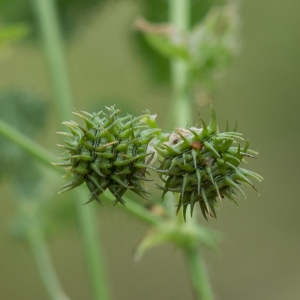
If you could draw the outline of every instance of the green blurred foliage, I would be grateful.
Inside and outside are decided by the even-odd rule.
[[[42,129],[44,128],[46,121],[47,106],[45,102],[40,100],[36,95],[28,91],[16,90],[0,91],[0,118],[8,123],[29,137],[34,138],[40,133],[42,133]],[[14,183],[20,185],[20,188],[25,191],[30,192],[40,176],[38,169],[34,160],[13,144],[1,138],[0,143],[0,153],[1,157],[0,168],[0,178],[4,176],[12,176]]]
[[[29,29],[26,25],[22,24],[15,24],[13,25],[0,28],[0,47],[10,42],[17,41],[25,37],[29,34]]]
[[[132,33],[132,43],[139,51],[144,60],[148,62],[147,67],[152,79],[157,83],[165,83],[169,81],[170,76],[170,72],[169,61],[167,57],[163,56],[154,49],[149,46],[147,41],[143,38],[143,34],[139,33]],[[155,0],[151,1],[143,0],[136,0],[140,5],[141,11],[141,15],[146,19],[154,23],[166,23],[169,19],[168,0]],[[210,8],[216,4],[225,2],[220,0],[205,0],[201,1],[195,0],[191,0],[191,27],[198,23],[206,15]]]
[[[201,22],[196,23],[190,32],[183,32],[171,25],[150,23],[142,19],[137,20],[136,25],[138,30],[144,32],[146,41],[162,55],[169,59],[178,59],[185,60],[189,66],[190,72],[189,79],[191,88],[194,83],[200,84],[201,88],[209,92],[214,91],[216,86],[216,80],[219,76],[221,71],[227,68],[237,53],[238,45],[238,39],[240,28],[239,14],[237,5],[230,4],[222,7],[212,7]]]
[[[67,224],[74,219],[74,209],[70,202],[66,201],[55,201],[57,194],[57,190],[51,187],[58,185],[56,178],[38,165],[35,160],[22,150],[4,139],[0,139],[0,153],[1,157],[0,166],[0,179],[4,180],[11,185],[13,196],[16,200],[17,213],[12,222],[11,229],[13,236],[19,239],[24,239],[28,229],[32,227],[32,222],[38,222],[38,225],[46,236],[51,236],[63,228]],[[30,138],[35,139],[45,133],[46,127],[48,104],[32,92],[21,90],[8,90],[0,92],[0,118]],[[56,222],[52,222],[55,218]]]
[[[220,240],[221,236],[219,233],[213,230],[206,228],[195,223],[188,223],[180,224],[176,218],[173,218],[161,223],[161,224],[150,229],[147,233],[140,241],[135,250],[134,257],[137,261],[148,251],[154,247],[161,245],[165,243],[170,243],[174,245],[179,248],[184,249],[196,245],[200,245],[205,247],[211,251],[217,251],[217,242]]]
[[[226,238],[220,245],[222,256],[208,256],[214,288],[218,297],[224,299],[298,299],[299,295],[299,230],[298,212],[299,208],[299,172],[300,164],[298,159],[299,139],[298,123],[300,107],[298,96],[300,91],[299,78],[300,67],[298,30],[300,2],[295,0],[286,4],[281,1],[255,1],[242,1],[243,35],[244,47],[228,76],[220,80],[216,104],[221,122],[225,123],[226,117],[233,120],[238,119],[242,130],[253,142],[253,147],[259,150],[260,156],[256,163],[256,170],[265,175],[266,180],[259,188],[261,198],[249,195],[248,201],[243,202],[238,210],[232,205],[225,205],[216,222],[209,222],[209,227],[221,230]],[[82,44],[82,34],[75,36],[68,53],[72,70],[75,91],[80,108],[97,105],[94,111],[102,110],[104,105],[116,103],[132,114],[139,114],[143,108],[151,108],[162,117],[166,111],[169,94],[145,79],[144,69],[139,69],[137,50],[129,53],[128,48],[132,46],[132,40],[118,44],[111,38],[112,31],[115,39],[123,37],[133,10],[126,11],[128,18],[122,18],[124,5],[116,9],[99,12],[88,30],[82,29],[84,33],[92,32]],[[167,247],[152,250],[139,264],[132,264],[132,246],[144,232],[145,228],[124,213],[108,207],[97,209],[101,223],[100,229],[104,242],[116,299],[193,299],[182,258],[173,248]],[[45,294],[28,254],[23,248],[7,242],[6,232],[2,229],[1,244],[1,299],[46,299]],[[51,243],[56,266],[72,299],[88,299],[86,274],[80,259],[77,237],[72,230]],[[33,86],[49,94],[44,82],[44,76],[41,72],[41,56],[35,47],[29,56],[27,45],[19,45],[18,49],[1,69],[2,86],[19,85]],[[141,54],[150,62],[147,68],[153,74],[158,74],[157,83],[162,78],[161,65],[152,59],[153,55],[165,62],[166,72],[168,67],[167,59],[148,46],[141,34],[132,32],[131,37],[138,35],[150,55]],[[62,213],[61,205],[73,203],[73,199],[66,199],[56,195],[60,182],[48,186],[48,190],[57,196],[51,203],[60,209],[50,209],[52,226],[58,226]],[[5,187],[2,188],[2,223],[12,215]],[[166,22],[167,10],[162,18],[146,16],[144,9],[140,14],[151,21]],[[104,21],[119,25],[118,29],[109,27]],[[137,71],[137,76],[130,81],[124,79],[129,77]],[[205,118],[207,110],[197,108]],[[91,98],[95,95],[99,95],[93,105]],[[109,51],[117,44],[118,51]],[[148,3],[167,3],[163,0],[152,2]],[[131,73],[127,76],[129,64]],[[90,45],[96,50],[91,52]],[[135,41],[135,49],[139,47]]]
[[[27,235],[32,226],[39,226],[40,230],[47,239],[53,238],[68,226],[75,221],[75,209],[72,202],[59,199],[57,199],[57,190],[52,188],[57,185],[58,181],[53,179],[53,175],[47,176],[44,171],[43,178],[40,180],[35,182],[35,187],[32,189],[30,194],[20,193],[17,197],[16,213],[10,223],[10,234],[19,241],[26,241]]]
[[[191,74],[192,80],[198,81],[202,87],[209,91],[213,91],[216,87],[216,79],[220,76],[220,71],[224,71],[230,64],[237,53],[238,47],[238,40],[240,28],[239,12],[237,6],[230,4],[223,7],[213,7],[202,22],[196,25],[189,38],[189,62],[192,70]]]
[[[88,22],[95,9],[99,10],[106,4],[122,2],[121,0],[57,0],[56,2],[63,30],[65,36],[70,35],[78,25],[82,26],[82,22]],[[170,73],[169,62],[167,58],[162,56],[153,49],[150,48],[148,44],[144,39],[142,35],[132,31],[131,36],[131,44],[139,53],[144,60],[152,80],[158,83],[164,83],[168,81],[170,77]],[[32,27],[32,34],[35,35],[37,31],[37,26],[35,22],[33,11],[29,1],[17,0],[0,0],[0,18],[4,23],[19,22],[25,23]],[[124,1],[136,3],[140,7],[141,15],[152,22],[159,23],[165,23],[169,19],[168,14],[168,0],[124,0]],[[193,26],[202,19],[213,5],[225,2],[223,0],[205,0],[201,1],[195,0],[191,0],[191,26]]]
[[[61,22],[65,33],[70,32],[78,23],[79,25],[78,19],[84,16],[87,17],[87,12],[91,12],[95,7],[95,6],[103,4],[109,0],[59,0],[55,2],[57,4]],[[0,19],[5,23],[11,23],[20,22],[29,24],[34,27],[33,33],[35,33],[37,28],[35,23],[34,12],[31,5],[31,1],[15,0],[0,0]]]

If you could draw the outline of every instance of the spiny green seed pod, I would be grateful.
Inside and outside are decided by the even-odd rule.
[[[59,133],[71,137],[71,141],[64,141],[65,145],[58,145],[67,150],[68,156],[62,158],[67,161],[60,163],[55,163],[55,165],[66,168],[70,173],[74,174],[72,181],[63,186],[61,193],[70,190],[80,185],[85,182],[91,193],[88,203],[96,199],[101,204],[99,196],[108,188],[112,194],[116,197],[115,202],[125,205],[125,201],[121,198],[128,188],[142,197],[147,198],[148,193],[142,185],[142,181],[146,180],[145,174],[149,161],[154,152],[148,151],[148,144],[155,136],[159,129],[155,128],[151,128],[148,124],[152,125],[155,117],[147,114],[134,118],[130,115],[121,118],[117,115],[122,111],[113,107],[106,107],[108,112],[91,113],[83,112],[74,114],[84,120],[86,124],[85,128],[72,121],[63,123],[70,129],[71,134],[62,132]]]
[[[240,167],[239,166],[244,157],[255,157],[251,154],[258,154],[249,149],[249,140],[242,149],[239,143],[237,147],[231,146],[238,140],[243,140],[240,133],[234,131],[230,132],[227,125],[226,132],[219,133],[214,109],[212,106],[211,111],[211,120],[208,127],[201,118],[202,128],[197,128],[193,127],[188,129],[178,128],[174,133],[169,136],[169,141],[162,144],[156,147],[157,152],[163,157],[159,168],[156,170],[166,185],[157,187],[163,190],[163,197],[168,192],[180,193],[178,206],[178,210],[183,206],[183,215],[186,216],[187,207],[190,205],[191,216],[193,213],[194,205],[198,202],[205,218],[210,217],[216,217],[215,205],[217,204],[217,197],[220,201],[225,196],[236,204],[236,202],[233,197],[236,190],[245,195],[240,186],[240,182],[244,182],[255,189],[254,184],[248,179],[251,177],[261,181],[263,177],[253,172]]]

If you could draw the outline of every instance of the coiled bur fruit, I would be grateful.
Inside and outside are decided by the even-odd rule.
[[[197,128],[193,127],[188,129],[178,128],[174,133],[169,136],[169,141],[162,144],[156,147],[157,152],[163,157],[160,166],[157,171],[161,178],[164,182],[164,186],[157,186],[163,190],[163,197],[168,192],[180,193],[180,195],[177,212],[182,206],[184,218],[186,214],[187,207],[190,206],[191,216],[193,213],[194,205],[198,202],[205,218],[210,217],[216,217],[215,205],[217,204],[217,197],[222,204],[222,199],[225,196],[236,204],[234,197],[237,190],[245,196],[240,186],[240,182],[244,182],[255,189],[253,184],[248,178],[253,178],[261,181],[263,177],[253,172],[240,167],[239,166],[244,157],[255,157],[251,154],[258,154],[249,149],[249,140],[242,149],[241,145],[233,146],[236,140],[243,140],[240,133],[229,131],[227,126],[226,132],[219,133],[217,124],[216,115],[213,107],[211,107],[211,120],[208,127],[201,118],[202,128]]]
[[[155,136],[159,129],[152,128],[148,125],[153,121],[153,117],[148,114],[134,118],[130,115],[120,118],[119,116],[120,110],[113,107],[106,107],[108,112],[91,113],[83,112],[74,114],[84,120],[86,125],[85,128],[72,121],[63,123],[69,128],[71,133],[61,133],[71,138],[71,141],[64,141],[65,145],[58,145],[67,150],[68,156],[62,158],[67,161],[60,163],[55,163],[55,165],[66,168],[73,176],[72,181],[63,186],[61,193],[70,190],[80,185],[85,182],[91,193],[88,203],[95,200],[101,204],[99,196],[108,188],[115,197],[115,203],[126,204],[122,197],[128,188],[142,197],[147,198],[148,193],[142,185],[145,179],[145,174],[147,167],[147,162],[153,153],[147,151],[148,144]]]

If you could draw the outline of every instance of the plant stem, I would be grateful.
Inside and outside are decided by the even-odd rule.
[[[185,127],[188,121],[192,118],[193,114],[191,106],[191,100],[188,83],[189,77],[189,67],[185,61],[180,59],[171,59],[171,83],[173,91],[173,100],[171,106],[172,118],[172,125],[173,127],[176,120],[176,127]],[[175,27],[184,32],[187,32],[190,26],[190,0],[169,0],[169,19],[171,24]]]
[[[19,146],[26,152],[36,159],[36,160],[57,171],[57,167],[56,167],[49,162],[57,160],[56,159],[53,155],[44,148],[11,126],[2,120],[0,118],[0,135],[1,135],[12,142]]]
[[[171,82],[174,94],[172,104],[173,120],[176,120],[176,126],[185,127],[188,121],[192,119],[193,114],[192,110],[191,93],[189,82],[189,65],[184,60],[176,59],[171,59]],[[196,245],[194,246],[187,245],[183,249],[185,253],[193,287],[195,295],[195,299],[204,300],[212,300],[213,298],[211,290],[204,265],[198,249]],[[190,25],[190,12],[191,4],[190,0],[169,0],[169,15],[170,23],[175,27],[184,32],[188,32]],[[192,223],[195,222],[195,215],[193,219],[189,218],[185,221]],[[183,220],[178,219],[178,222],[183,222]]]
[[[89,274],[92,285],[99,285],[105,278],[103,272],[95,262],[97,260],[100,265],[103,266],[103,259],[98,244],[93,241],[97,239],[97,231],[95,225],[95,213],[91,204],[83,207],[79,201],[76,201],[77,211],[81,213],[78,220],[82,245],[89,245],[84,247],[84,257],[89,270]],[[40,226],[34,226],[35,230],[28,233],[28,240],[30,244],[47,291],[57,295],[63,295],[62,291],[58,288],[59,284],[55,278],[48,251],[38,229]],[[63,169],[51,165],[49,162],[55,160],[52,154],[48,153],[47,150],[40,146],[38,144],[4,122],[0,120],[0,134],[19,146],[34,158],[59,173],[64,173]],[[189,248],[184,250],[185,252],[195,292],[198,298],[204,300],[213,299],[204,266],[197,248]],[[160,223],[160,218],[156,216],[127,197],[123,197],[126,202],[126,207],[119,205],[117,207],[133,215],[139,219],[150,225],[156,225]],[[78,198],[86,198],[81,191]],[[99,298],[93,297],[96,299],[109,299],[99,295]],[[201,297],[198,295],[204,295],[208,298]],[[44,278],[49,274],[50,278]],[[65,298],[53,298],[54,300]],[[52,286],[57,286],[55,287],[52,291]],[[106,198],[112,198],[111,195]]]
[[[118,205],[119,209],[129,213],[138,219],[149,225],[154,226],[161,224],[162,220],[159,216],[155,215],[152,213],[147,209],[140,204],[138,204],[131,200],[127,197],[123,197],[124,201],[126,202],[126,206]],[[113,195],[109,194],[111,195],[107,195],[107,198],[114,199]]]
[[[192,111],[191,102],[190,92],[189,87],[189,67],[185,60],[174,58],[170,60],[171,74],[171,84],[173,92],[173,99],[171,103],[171,108],[170,110],[172,114],[170,119],[172,122],[172,128],[176,123],[176,127],[186,127],[188,120],[191,120],[193,115]],[[176,28],[185,33],[189,31],[190,25],[190,7],[191,5],[190,0],[169,0],[169,23]],[[176,203],[175,195],[169,195],[170,202]],[[183,217],[182,220],[184,222]]]
[[[13,143],[19,146],[30,155],[41,163],[61,174],[66,173],[63,169],[53,165],[48,162],[57,160],[53,155],[34,141],[27,137],[11,126],[0,119],[0,134],[9,140]],[[136,203],[127,197],[123,197],[126,203],[126,207],[119,205],[116,206],[121,209],[130,213],[141,220],[150,225],[154,225],[159,223],[160,219],[159,217],[151,213],[150,211]],[[112,200],[114,196],[110,195],[107,195],[106,198]],[[80,210],[83,210],[80,202]],[[87,218],[83,215],[83,219]],[[83,195],[79,198],[82,199]],[[87,227],[89,226],[87,223]]]
[[[204,262],[197,246],[190,246],[185,248],[185,253],[188,269],[190,274],[193,287],[194,295],[195,299],[202,300],[212,300],[214,299],[211,287],[208,278],[207,273]]]
[[[56,110],[60,120],[61,121],[69,119],[72,111],[72,97],[70,83],[66,66],[62,38],[56,9],[54,0],[32,0],[40,27],[50,74],[55,95]],[[75,203],[82,247],[88,273],[90,281],[89,281],[93,299],[97,300],[104,299],[106,300],[110,298],[108,285],[105,279],[105,275],[104,260],[101,256],[102,252],[100,248],[98,236],[95,231],[97,227],[96,219],[91,207],[83,208],[79,201],[80,196],[77,196]]]
[[[94,242],[99,239],[99,236],[96,219],[96,213],[95,208],[91,205],[85,205],[84,207],[80,201],[75,201],[76,205],[78,218],[78,223],[80,238],[81,242],[83,246],[83,252],[85,263],[89,272],[88,271],[89,281],[92,288],[93,299],[101,299],[105,300],[109,299],[109,290],[105,272],[104,273],[105,262],[102,250],[98,243]],[[85,199],[86,195],[80,187],[77,192],[78,194],[77,199]],[[94,288],[98,286],[100,288]]]
[[[72,109],[72,96],[70,83],[65,60],[63,41],[58,19],[54,0],[31,0],[34,8],[40,30],[46,56],[46,58],[54,92],[54,96],[56,108],[56,112],[60,121],[68,120],[70,117]]]
[[[67,300],[69,299],[65,294],[62,289],[59,281],[53,266],[49,252],[41,230],[40,223],[34,218],[36,217],[31,215],[30,220],[26,229],[26,237],[32,251],[43,282],[48,295],[50,300]]]

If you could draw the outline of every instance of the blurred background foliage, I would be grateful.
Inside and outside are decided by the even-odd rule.
[[[104,10],[106,5],[115,5],[134,2],[139,9],[141,15],[153,22],[160,23],[164,23],[168,18],[168,0],[155,0],[151,1],[143,0],[137,0],[133,1],[127,0],[78,0],[74,1],[70,0],[58,0],[56,2],[59,10],[59,14],[63,31],[65,37],[70,37],[76,32],[76,28],[84,24],[88,25],[96,10]],[[0,0],[0,21],[7,23],[24,23],[28,25],[33,29],[31,35],[32,37],[37,35],[37,27],[33,12],[31,8],[30,1],[14,0],[15,1]],[[150,62],[148,66],[153,76],[152,77],[157,83],[168,80],[170,74],[170,70],[167,58],[162,56],[147,45],[141,35],[131,34],[132,44],[138,49],[145,60]],[[196,0],[191,0],[191,24],[192,26],[199,22],[206,14],[213,4],[227,3],[223,0],[205,0],[200,2]]]
[[[10,187],[12,197],[16,200],[14,204],[17,210],[17,217],[13,219],[11,230],[12,235],[22,240],[26,235],[26,227],[23,222],[27,223],[27,217],[32,219],[32,213],[38,216],[41,222],[39,227],[47,237],[52,236],[52,234],[62,229],[61,225],[66,224],[73,220],[74,212],[73,206],[66,202],[59,203],[53,199],[56,197],[56,192],[48,187],[59,183],[48,170],[42,167],[30,156],[19,148],[4,139],[0,139],[0,153],[1,157],[0,166],[0,180]],[[2,90],[0,97],[0,118],[27,136],[35,140],[40,136],[45,135],[47,120],[47,113],[48,103],[40,98],[29,89],[13,89]],[[53,218],[57,219],[54,224]],[[27,215],[29,209],[31,212]]]
[[[36,138],[37,134],[42,131],[46,123],[46,106],[47,104],[32,93],[28,91],[11,89],[6,91],[2,89],[0,96],[0,118],[10,124],[23,133],[32,138]],[[1,159],[0,172],[1,178],[9,175],[14,177],[14,181],[22,182],[28,178],[27,170],[30,165],[35,166],[32,159],[27,156],[21,149],[12,146],[11,143],[2,139],[0,141],[0,150],[2,161]],[[23,184],[24,189],[31,189],[33,188],[30,184],[28,188],[26,183],[24,186]],[[36,172],[32,172],[32,175],[41,176]],[[34,178],[34,183],[38,178]]]
[[[216,221],[202,224],[222,232],[224,237],[218,256],[207,253],[213,286],[219,299],[299,299],[300,263],[298,257],[300,247],[298,214],[299,206],[299,126],[300,62],[299,53],[300,39],[298,35],[300,4],[297,0],[241,1],[241,50],[230,69],[217,79],[215,93],[211,95],[216,109],[221,130],[225,128],[225,120],[238,120],[238,128],[251,142],[251,147],[260,153],[258,161],[251,163],[252,169],[265,176],[265,181],[259,185],[260,199],[249,188],[247,201],[240,200],[240,210],[226,202]],[[116,104],[135,115],[146,109],[158,114],[158,125],[163,126],[171,95],[168,83],[169,68],[167,60],[150,47],[142,35],[133,30],[135,18],[142,16],[151,22],[165,22],[168,18],[167,1],[127,0],[57,1],[65,36],[67,58],[71,77],[76,109],[96,111],[106,105]],[[39,167],[27,156],[0,138],[1,207],[0,240],[2,247],[0,259],[0,286],[2,299],[45,299],[46,295],[30,253],[27,248],[8,237],[8,228],[24,195],[37,202],[47,231],[53,233],[61,228],[61,222],[70,225],[50,242],[51,252],[64,288],[71,299],[88,299],[88,289],[75,228],[71,224],[73,214],[70,196],[57,195],[60,178]],[[29,1],[12,0],[8,1],[0,0],[0,46],[4,43],[10,47],[0,57],[0,117],[58,155],[60,151],[55,145],[59,139],[55,134],[58,127],[51,102],[53,96],[41,48],[37,38],[37,29]],[[161,246],[147,253],[138,264],[133,263],[132,252],[137,242],[145,233],[145,226],[107,204],[105,209],[98,207],[100,234],[103,241],[114,299],[192,299],[183,259],[171,246]],[[192,5],[193,26],[202,18],[212,5],[225,3],[223,1],[194,1]],[[194,99],[195,119],[197,110],[207,121],[210,109],[204,106],[202,88]],[[18,222],[13,222],[13,236],[22,236]],[[41,205],[38,194],[45,196],[46,201]],[[18,28],[7,34],[2,28]]]

